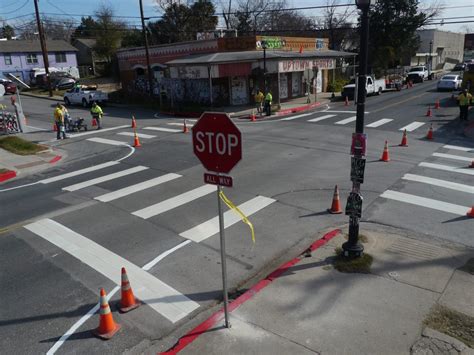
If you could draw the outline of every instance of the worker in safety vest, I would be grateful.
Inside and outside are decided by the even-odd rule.
[[[61,104],[59,103],[58,102],[54,111],[54,119],[56,127],[57,135],[57,140],[61,139],[61,134],[63,139],[67,139],[66,138],[64,119],[64,112]]]
[[[265,107],[266,115],[269,116],[271,115],[271,109],[272,99],[272,95],[270,91],[269,90],[265,97]]]
[[[468,91],[467,89],[464,89],[462,93],[458,96],[458,99],[460,111],[460,120],[463,121],[463,120],[468,121],[468,111],[469,105],[472,101],[472,96]]]
[[[94,101],[92,105],[92,107],[90,111],[93,119],[95,119],[97,122],[97,128],[98,130],[102,128],[101,125],[101,120],[103,116],[103,112],[100,106]]]

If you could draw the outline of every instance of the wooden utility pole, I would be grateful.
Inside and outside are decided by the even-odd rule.
[[[145,50],[147,66],[148,75],[149,87],[149,94],[152,98],[153,94],[153,73],[151,68],[149,50],[148,40],[146,31],[144,14],[143,9],[143,5],[142,0],[139,0],[142,29],[145,45]],[[160,101],[161,99],[161,93],[159,93]]]
[[[44,30],[41,22],[39,13],[38,0],[34,0],[35,9],[37,25],[38,29],[39,37],[41,45],[42,52],[44,65],[45,69],[47,84],[50,98],[51,97],[53,96],[50,77],[49,68],[49,64],[48,55],[45,38],[44,35]]]

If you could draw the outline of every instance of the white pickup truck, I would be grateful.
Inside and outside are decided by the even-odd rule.
[[[65,93],[63,98],[66,106],[73,104],[80,104],[84,107],[90,106],[94,101],[98,103],[103,103],[108,101],[108,97],[107,93],[101,92],[103,91],[98,90],[94,87],[74,87],[73,89],[69,90]]]
[[[366,90],[367,96],[376,94],[380,96],[382,92],[386,90],[386,84],[384,79],[378,79],[378,80],[371,76],[367,76]],[[352,79],[348,84],[344,86],[342,93],[343,98],[347,97],[349,100],[353,100],[355,96],[355,87],[356,89],[355,79]]]
[[[410,69],[407,75],[407,79],[410,80],[415,83],[422,82],[428,79],[428,71],[427,67],[423,66],[415,66]]]

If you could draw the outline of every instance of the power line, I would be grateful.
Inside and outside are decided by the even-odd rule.
[[[12,11],[0,13],[2,15],[8,15],[14,13],[15,13],[21,10],[27,5],[28,5],[28,4],[30,0],[26,0],[20,7]]]

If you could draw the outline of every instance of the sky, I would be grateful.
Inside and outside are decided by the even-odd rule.
[[[116,15],[123,16],[129,16],[133,18],[124,18],[124,20],[133,25],[140,26],[139,0],[133,0],[39,0],[40,11],[47,14],[58,14],[52,16],[63,19],[73,19],[80,22],[80,16],[69,16],[65,14],[76,15],[92,15],[100,3],[111,4],[115,11]],[[456,19],[445,19],[445,22],[454,21],[473,21],[469,23],[437,25],[426,28],[431,28],[435,27],[441,30],[460,32],[465,32],[468,25],[473,33],[474,31],[474,11],[473,0],[420,0],[421,7],[427,7],[435,3],[449,7],[443,11],[439,17],[445,18],[464,17]],[[0,18],[10,21],[20,21],[25,19],[30,14],[34,14],[34,4],[33,0],[0,0]],[[287,0],[288,7],[302,7],[323,5],[327,5],[327,0]],[[145,17],[160,15],[154,0],[143,0]],[[305,15],[310,16],[321,16],[321,10],[305,10]],[[339,0],[339,3],[351,3],[355,0]],[[235,4],[239,0],[233,0]],[[472,16],[467,19],[466,16]],[[23,15],[24,17],[16,18]]]

